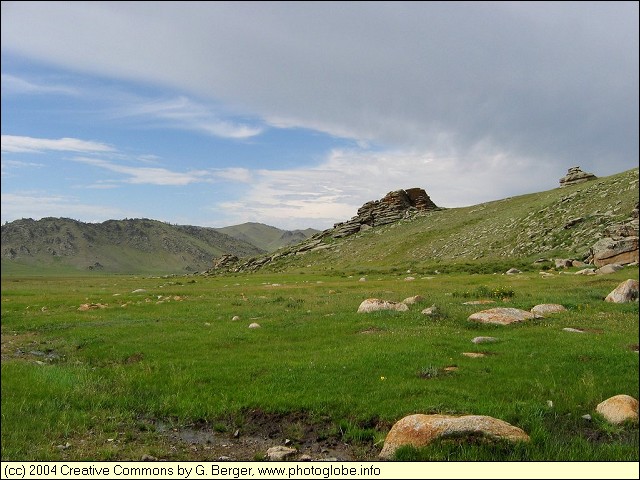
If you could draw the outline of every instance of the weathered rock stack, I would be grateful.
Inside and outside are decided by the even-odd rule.
[[[597,178],[594,174],[583,172],[579,166],[575,166],[570,168],[569,167],[567,174],[559,180],[560,187],[562,187],[592,180]]]
[[[414,212],[435,210],[439,209],[422,188],[412,188],[407,190],[399,190],[390,192],[380,200],[372,201],[366,203],[357,211],[357,215],[348,221],[335,224],[332,233],[333,238],[339,238],[351,235],[367,228],[383,225],[395,222],[409,215]]]

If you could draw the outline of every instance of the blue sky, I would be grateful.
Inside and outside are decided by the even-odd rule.
[[[423,187],[438,206],[457,207],[553,188],[572,165],[602,177],[638,166],[638,2],[485,3],[481,2],[334,2],[2,2],[2,223],[22,218],[67,217],[89,222],[144,217],[180,224],[219,227],[254,221],[285,228],[325,228],[350,218],[362,204],[400,188]]]

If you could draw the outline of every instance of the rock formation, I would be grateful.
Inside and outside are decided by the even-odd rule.
[[[204,273],[209,274],[225,272],[255,271],[275,260],[294,255],[300,255],[310,252],[332,248],[331,238],[342,238],[371,228],[396,222],[422,212],[427,212],[439,209],[422,188],[411,188],[406,190],[399,190],[390,192],[381,199],[368,202],[358,209],[357,215],[348,221],[335,224],[333,228],[317,233],[303,242],[296,244],[267,256],[254,257],[244,261],[239,260],[229,255],[224,255],[214,260],[214,266]]]
[[[592,180],[597,178],[594,174],[583,172],[578,165],[573,167],[569,168],[567,174],[559,180],[560,186],[562,187]]]
[[[412,212],[419,211],[426,211],[439,209],[422,188],[412,188],[407,190],[399,190],[390,192],[380,200],[372,201],[366,203],[357,211],[357,215],[348,221],[335,224],[331,235],[335,238],[339,238],[347,236],[368,228],[387,224],[395,222],[407,216]]]

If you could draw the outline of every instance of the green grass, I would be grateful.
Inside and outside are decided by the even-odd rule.
[[[597,403],[621,392],[638,398],[638,355],[630,346],[638,344],[638,304],[609,304],[602,300],[621,280],[638,277],[638,267],[629,267],[615,274],[591,277],[558,274],[546,279],[533,270],[516,276],[452,273],[416,277],[405,282],[406,272],[378,272],[360,283],[357,271],[353,276],[333,272],[273,273],[212,277],[156,277],[103,275],[56,277],[2,276],[2,460],[94,460],[137,459],[145,452],[178,460],[155,427],[160,422],[175,424],[205,423],[220,431],[233,431],[252,408],[276,414],[300,414],[305,418],[286,427],[291,440],[300,439],[306,423],[326,423],[323,435],[378,451],[391,424],[412,412],[491,415],[524,429],[533,438],[529,445],[441,442],[424,449],[402,448],[397,457],[405,460],[638,461],[638,425],[610,426],[594,413]],[[473,297],[491,297],[497,305],[529,309],[538,303],[561,303],[568,312],[508,327],[476,325],[467,321],[467,316],[485,307],[462,304]],[[371,296],[398,301],[417,294],[426,299],[406,312],[355,313],[361,301]],[[499,337],[500,343],[474,345],[470,339],[483,335]],[[434,319],[419,312],[434,303],[440,310]],[[78,311],[84,303],[105,304],[108,308]],[[563,332],[564,326],[586,329],[585,335]],[[467,358],[462,352],[489,352],[485,358]],[[595,418],[589,423],[580,417],[589,412]],[[260,330],[247,328],[252,321],[261,324]]]

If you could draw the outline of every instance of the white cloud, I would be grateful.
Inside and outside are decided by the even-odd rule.
[[[110,146],[103,143],[82,140],[74,138],[48,139],[21,136],[1,135],[1,151],[7,153],[40,153],[51,150],[56,151],[82,152],[86,153],[99,152],[111,152],[116,151]]]
[[[154,101],[146,101],[120,108],[116,112],[116,116],[129,117],[140,117],[152,121],[160,121],[160,125],[190,130],[218,137],[236,139],[244,139],[256,136],[263,132],[263,128],[220,119],[213,113],[212,109],[200,104],[196,103],[184,96],[168,100]]]
[[[121,165],[108,161],[100,159],[83,157],[74,157],[74,161],[90,165],[114,172],[124,174],[126,177],[123,183],[138,184],[143,184],[167,186],[182,186],[194,183],[199,183],[205,181],[211,181],[211,175],[209,171],[205,170],[194,170],[186,172],[175,172],[164,168],[146,167],[141,167]]]

